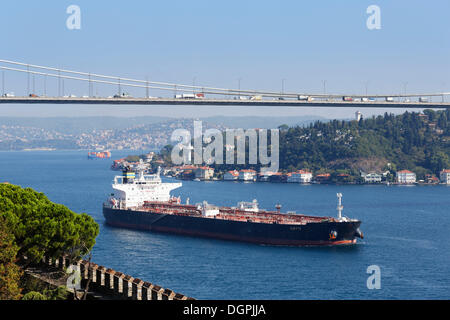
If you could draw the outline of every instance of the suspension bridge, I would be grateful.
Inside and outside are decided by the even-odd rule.
[[[0,103],[9,104],[82,104],[141,105],[203,105],[226,106],[250,106],[311,107],[347,107],[370,108],[450,108],[450,103],[444,101],[450,92],[415,93],[364,95],[322,94],[302,92],[283,92],[256,90],[246,90],[174,83],[153,81],[116,76],[99,74],[31,64],[16,61],[0,59],[0,68],[2,72],[2,95],[0,99]],[[27,80],[27,96],[18,96],[5,92],[5,72],[26,74]],[[65,94],[66,89],[64,80],[79,81],[87,84],[89,94],[80,97]],[[112,91],[117,94],[105,97],[94,94],[94,84],[112,86]],[[49,78],[57,79],[58,94],[54,96],[47,96],[47,82]],[[141,97],[132,97],[125,92],[123,88],[141,88],[143,93]],[[173,97],[154,97],[149,95],[150,91],[155,92],[168,92]],[[43,83],[41,95],[35,92],[35,76]]]

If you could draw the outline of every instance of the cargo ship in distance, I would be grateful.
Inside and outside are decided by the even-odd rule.
[[[342,216],[343,207],[341,203],[342,194],[338,194],[338,217],[322,217],[290,213],[280,213],[281,206],[277,205],[274,211],[260,209],[256,200],[252,202],[241,202],[235,207],[220,207],[205,202],[193,205],[189,203],[189,197],[183,205],[180,198],[171,196],[169,192],[182,186],[182,183],[166,183],[161,181],[159,168],[157,173],[146,175],[143,168],[138,166],[137,172],[124,170],[122,176],[115,176],[112,187],[114,191],[109,198],[103,205],[103,213],[106,224],[111,226],[185,235],[255,243],[266,245],[299,246],[324,246],[347,245],[355,244],[358,238],[362,239],[363,235],[359,228],[362,221]]]
[[[111,158],[111,152],[109,151],[105,151],[103,152],[88,152],[88,159],[107,159]]]

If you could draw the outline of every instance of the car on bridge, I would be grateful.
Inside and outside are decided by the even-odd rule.
[[[387,102],[394,102],[394,98],[392,97],[386,97],[385,100]]]
[[[125,93],[123,93],[119,95],[120,94],[116,94],[112,97],[115,98],[131,98],[131,95],[127,93],[123,92]]]
[[[6,93],[2,95],[4,96],[2,97],[15,97],[14,93]]]

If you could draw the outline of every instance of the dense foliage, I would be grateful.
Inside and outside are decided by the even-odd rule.
[[[26,257],[28,261],[39,261],[44,254],[53,257],[57,257],[63,254],[70,254],[74,257],[79,257],[89,252],[95,243],[95,239],[99,232],[99,225],[87,214],[76,214],[63,205],[53,203],[42,193],[37,192],[29,188],[24,189],[18,186],[7,184],[0,184],[0,217],[4,218],[18,248],[17,254],[18,258]]]
[[[16,262],[16,256],[19,249],[17,245],[14,242],[14,236],[10,233],[5,220],[0,216],[0,300],[15,300],[21,298],[21,290],[19,286],[20,279],[22,272],[15,262]]]
[[[376,170],[381,170],[388,164],[399,169],[407,169],[417,172],[419,176],[428,173],[436,173],[445,168],[450,168],[450,109],[445,111],[424,110],[424,114],[406,112],[397,116],[386,113],[382,116],[374,117],[357,121],[344,121],[334,120],[327,123],[317,122],[307,127],[296,127],[281,131],[280,138],[280,168],[288,170],[306,168],[316,172],[339,169]]]

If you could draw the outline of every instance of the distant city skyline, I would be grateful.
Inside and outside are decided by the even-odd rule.
[[[222,3],[202,0],[190,1],[115,3],[104,1],[62,1],[58,3],[47,1],[37,3],[20,0],[3,4],[3,9],[0,13],[0,33],[4,44],[0,58],[83,71],[160,81],[230,88],[253,89],[293,92],[363,94],[450,91],[450,24],[447,17],[450,7],[449,1],[437,0],[432,4],[419,1],[363,1],[349,0],[344,3],[328,0],[318,2],[280,1],[229,1]],[[91,116],[113,115],[120,116],[157,115],[174,117],[228,115],[290,116],[315,115],[331,118],[348,118],[354,116],[355,108],[336,109],[324,108],[262,108],[166,106],[42,106],[0,105],[0,116]],[[5,91],[21,95],[27,94],[27,75],[5,71]],[[67,9],[73,3],[81,9],[81,30],[71,30],[66,27]],[[381,30],[369,30],[365,24],[369,16],[365,10],[372,5],[380,6],[381,13]],[[65,93],[79,96],[89,94],[88,84],[66,80]],[[107,96],[115,94],[114,89],[98,85],[93,88],[93,94]],[[47,79],[46,86],[47,95],[57,95],[57,79]],[[387,112],[399,113],[405,110],[359,109],[365,116]],[[43,93],[43,78],[35,75],[32,85],[38,95]],[[134,96],[145,96],[145,89],[124,89]],[[150,95],[159,96],[173,94],[150,91]]]

